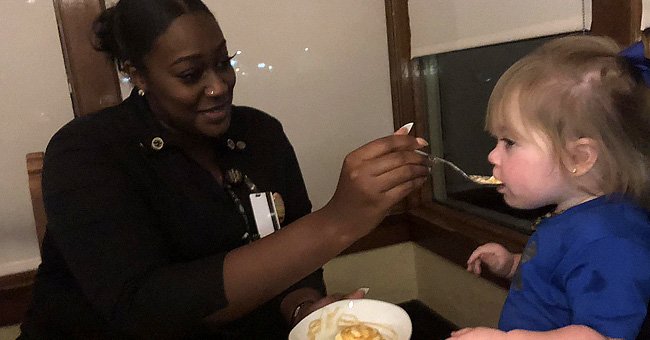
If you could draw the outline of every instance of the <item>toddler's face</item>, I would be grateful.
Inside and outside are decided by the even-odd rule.
[[[531,128],[526,127],[521,117],[517,100],[511,100],[505,107],[506,126],[501,126],[491,133],[497,138],[497,144],[488,156],[488,161],[494,166],[493,175],[504,183],[496,188],[503,196],[506,203],[514,208],[525,209],[530,209],[552,204],[557,204],[568,198],[570,185],[569,180],[561,170],[559,161],[554,157],[550,142],[546,135]]]

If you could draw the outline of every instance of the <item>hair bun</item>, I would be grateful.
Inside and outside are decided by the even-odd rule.
[[[119,55],[119,49],[115,35],[114,28],[115,17],[116,13],[114,6],[105,10],[96,18],[92,25],[92,29],[94,36],[92,42],[94,48],[99,51],[108,53],[113,58],[117,58]]]

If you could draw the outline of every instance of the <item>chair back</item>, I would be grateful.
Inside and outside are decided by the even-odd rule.
[[[44,152],[35,152],[26,154],[26,163],[29,183],[29,187],[31,198],[39,247],[39,250],[41,250],[43,238],[45,233],[47,223],[47,219],[44,206],[42,188],[41,184]]]

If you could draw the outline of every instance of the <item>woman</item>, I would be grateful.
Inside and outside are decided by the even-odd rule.
[[[136,89],[125,102],[92,115],[77,118],[61,129],[52,139],[46,151],[43,180],[44,197],[49,224],[43,245],[43,261],[36,279],[33,304],[22,327],[22,338],[171,338],[286,339],[287,330],[309,312],[341,297],[325,295],[320,266],[370,231],[383,219],[389,207],[423,184],[427,173],[424,158],[411,151],[427,143],[405,135],[390,136],[369,143],[346,156],[336,192],[324,208],[312,212],[294,152],[278,121],[261,111],[231,105],[235,79],[224,37],[213,15],[200,0],[123,0],[105,12],[95,22],[98,49],[107,52],[130,77]],[[248,198],[251,192],[274,192],[286,203],[284,227],[260,240]]]

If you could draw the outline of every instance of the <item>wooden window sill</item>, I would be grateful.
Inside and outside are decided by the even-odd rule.
[[[512,252],[521,253],[529,236],[520,232],[471,214],[440,204],[432,202],[423,204],[404,213],[388,216],[377,229],[358,241],[341,254],[347,254],[374,249],[380,247],[410,241],[464,268],[466,267],[466,262],[473,250],[480,245],[490,242],[496,242],[503,245]],[[509,280],[485,273],[482,277],[506,289],[509,287]]]

